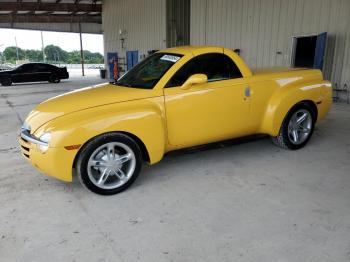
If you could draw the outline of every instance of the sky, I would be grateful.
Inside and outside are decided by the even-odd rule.
[[[42,45],[41,42],[41,36],[40,31],[29,30],[9,29],[0,29],[0,51],[2,52],[6,47],[11,46],[15,46],[15,37],[17,40],[17,44],[19,48],[26,49],[34,49],[41,50]],[[80,50],[80,42],[78,33],[47,32],[43,32],[44,46],[52,44],[58,46],[67,51]],[[93,52],[98,52],[103,54],[103,35],[93,34],[82,34],[83,44],[83,49]]]

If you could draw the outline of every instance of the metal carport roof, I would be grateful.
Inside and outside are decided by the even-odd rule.
[[[0,28],[30,29],[48,31],[75,32],[79,32],[81,26],[81,32],[86,33],[101,33],[101,28],[102,20],[101,16],[102,8],[102,0],[20,0],[4,1],[0,0]]]

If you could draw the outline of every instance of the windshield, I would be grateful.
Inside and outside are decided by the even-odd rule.
[[[181,55],[175,54],[159,53],[155,53],[144,60],[138,64],[119,79],[116,83],[118,85],[130,87],[149,89],[153,89],[154,87],[165,73],[183,56]]]

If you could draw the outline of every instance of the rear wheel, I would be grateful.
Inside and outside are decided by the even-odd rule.
[[[110,133],[99,136],[91,141],[82,149],[77,162],[77,173],[81,183],[90,190],[98,194],[105,195],[110,195],[119,193],[128,188],[136,179],[140,171],[142,163],[141,151],[137,143],[129,137],[123,134],[117,133]]]
[[[12,84],[12,82],[11,78],[2,78],[4,79],[0,79],[2,80],[0,81],[2,86],[11,86]]]
[[[312,107],[307,103],[302,102],[294,106],[289,112],[283,122],[279,132],[278,136],[272,137],[272,141],[278,146],[287,149],[296,150],[304,147],[312,136],[316,119],[316,115]]]
[[[49,79],[49,82],[52,83],[59,83],[60,82],[60,78],[55,74],[52,74]]]

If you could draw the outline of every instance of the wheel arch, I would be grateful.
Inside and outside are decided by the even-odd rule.
[[[301,80],[284,85],[286,86],[281,85],[272,95],[267,104],[260,128],[259,132],[273,136],[277,135],[284,119],[290,110],[297,104],[303,102],[308,104],[312,107],[315,114],[315,122],[317,122],[319,117],[322,117],[322,111],[319,112],[319,104],[321,104],[325,97],[325,92],[329,90],[330,86],[329,82],[321,79],[322,75],[319,71],[312,77],[304,76]]]
[[[276,136],[278,134],[284,120],[290,111],[297,105],[303,103],[310,105],[313,111],[314,117],[314,121],[316,122],[317,121],[318,113],[318,109],[316,103],[311,99],[300,99],[300,100],[288,103],[283,105],[282,103],[279,104],[269,108],[266,113],[261,127],[260,130],[261,133],[267,134],[272,136]]]
[[[271,136],[271,139],[274,144],[284,149],[295,150],[299,149],[306,145],[311,136],[313,132],[315,123],[316,123],[318,112],[316,104],[311,100],[302,100],[291,107],[290,109],[286,114],[282,122],[277,136]],[[294,138],[298,140],[293,142],[290,137],[289,130],[290,121],[292,116],[297,113],[301,109],[305,109],[310,112],[312,118],[312,122],[310,130],[306,137],[306,134],[301,142],[296,138]]]
[[[304,101],[300,101],[300,102],[296,104],[303,103],[305,103],[309,105],[310,105],[313,110],[314,117],[314,121],[316,122],[318,117],[318,110],[317,106],[315,102],[311,100],[302,100]]]
[[[149,163],[150,162],[150,158],[149,153],[146,147],[146,146],[142,140],[137,136],[131,133],[124,131],[119,131],[115,133],[120,133],[125,135],[129,137],[135,141],[138,145],[140,148],[142,155],[143,160]]]
[[[113,131],[109,132],[106,132],[95,136],[86,141],[83,145],[81,145],[78,151],[75,156],[72,167],[75,168],[76,166],[76,164],[82,151],[88,143],[100,136],[107,134],[122,134],[129,137],[130,138],[136,142],[139,147],[141,151],[142,157],[143,160],[149,163],[150,162],[150,158],[149,153],[144,143],[140,138],[133,134],[125,131]]]
[[[315,123],[317,121],[318,111],[317,107],[315,102],[311,100],[303,100],[296,103],[292,106],[290,108],[286,113],[284,116],[283,121],[282,119],[281,126],[282,124],[282,123],[289,113],[297,106],[303,104],[309,105],[312,109],[312,112],[314,119],[313,119]]]

